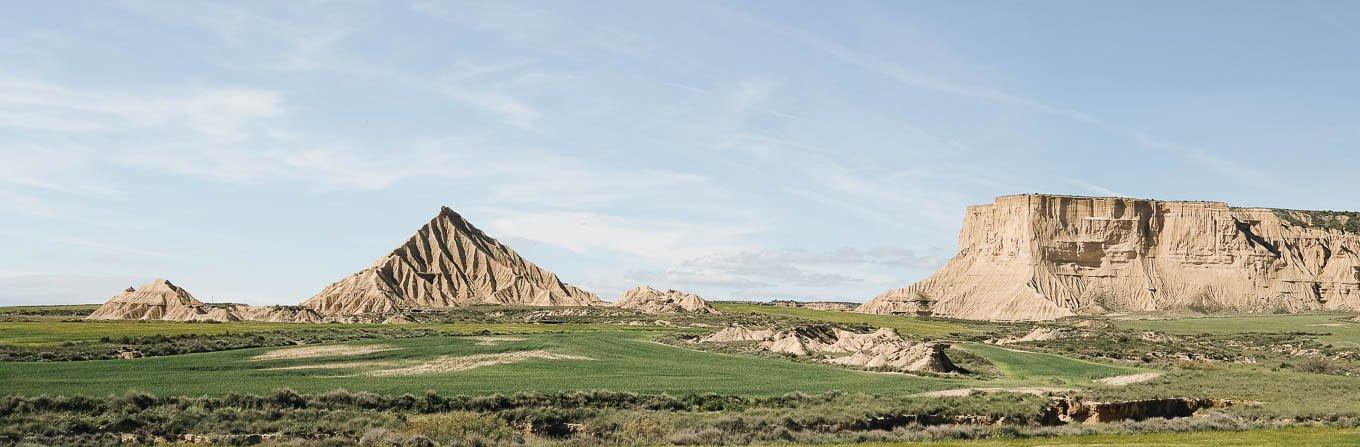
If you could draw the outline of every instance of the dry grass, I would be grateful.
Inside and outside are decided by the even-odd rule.
[[[1095,382],[1112,386],[1123,386],[1138,383],[1146,382],[1161,377],[1163,373],[1153,372],[1144,373],[1109,377],[1095,380]]]
[[[383,344],[374,344],[372,345],[341,345],[307,346],[291,348],[277,349],[252,357],[251,360],[259,361],[268,360],[296,359],[320,357],[353,356],[400,349],[394,346]]]
[[[516,342],[529,340],[527,338],[521,337],[499,336],[481,336],[472,338],[477,341],[475,344],[485,346],[492,346],[504,342]]]
[[[594,360],[588,357],[555,353],[543,350],[532,350],[490,354],[478,354],[463,356],[442,356],[425,363],[396,368],[371,371],[364,375],[378,377],[419,375],[462,371],[495,365],[516,363],[528,360],[538,359],[543,360]]]

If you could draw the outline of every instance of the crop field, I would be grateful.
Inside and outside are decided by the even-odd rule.
[[[91,341],[106,337],[112,338],[160,335],[170,336],[190,334],[211,335],[230,333],[248,333],[261,331],[372,328],[427,329],[456,334],[467,334],[484,331],[495,333],[528,333],[594,331],[600,330],[654,332],[662,329],[656,327],[597,324],[470,323],[389,325],[373,324],[299,324],[246,322],[216,323],[194,323],[163,321],[0,321],[0,343],[19,346],[37,346],[58,344],[69,341]]]
[[[1024,351],[983,344],[971,343],[958,346],[964,350],[984,358],[993,364],[1009,379],[1021,381],[1038,381],[1049,385],[1059,384],[1077,386],[1090,386],[1093,380],[1115,376],[1133,374],[1150,371],[1145,369],[1103,364],[1051,354]]]
[[[349,345],[390,344],[398,349],[356,356],[259,361],[251,358],[279,348],[261,348],[138,359],[73,362],[0,362],[0,394],[116,394],[132,389],[162,394],[213,395],[235,392],[260,394],[283,386],[310,393],[339,388],[386,393],[419,393],[430,389],[450,394],[483,394],[531,391],[547,392],[607,389],[612,391],[773,395],[796,391],[812,393],[834,390],[894,394],[903,394],[965,386],[974,381],[878,373],[772,359],[699,352],[651,342],[646,334],[615,331],[528,335],[524,340],[479,344],[476,337],[440,337],[354,342]],[[531,359],[516,363],[493,365],[462,371],[396,376],[372,377],[363,374],[375,368],[354,363],[418,363],[442,356],[459,356],[537,350],[586,358],[590,360],[551,360]],[[348,366],[314,369],[271,369],[303,365],[348,362]]]
[[[1030,389],[1078,393],[1097,400],[1130,400],[1175,397],[1225,398],[1238,404],[1220,411],[1255,420],[1303,419],[1341,422],[1360,413],[1360,377],[1305,372],[1273,362],[1200,364],[1193,366],[1105,361],[1021,344],[1002,346],[974,341],[1028,331],[1028,326],[873,315],[733,303],[717,304],[726,315],[762,315],[784,319],[895,328],[905,335],[949,341],[960,355],[991,366],[988,375],[939,376],[867,371],[786,358],[691,349],[674,340],[675,334],[707,332],[733,319],[715,318],[708,327],[631,326],[619,321],[580,320],[550,323],[444,323],[392,325],[53,321],[43,317],[0,321],[0,344],[35,349],[62,349],[71,344],[117,344],[120,337],[241,334],[381,328],[374,339],[227,349],[129,359],[0,362],[0,395],[37,396],[121,396],[133,390],[164,396],[270,395],[283,387],[302,393],[323,393],[340,388],[392,396],[433,391],[446,396],[484,396],[605,390],[650,395],[716,395],[762,397],[839,392],[918,403],[964,395],[937,391]],[[1075,436],[1009,438],[894,445],[960,446],[1175,445],[1355,445],[1360,434],[1352,428],[1299,428],[1191,433],[1106,433]],[[1360,324],[1339,313],[1156,320],[1111,321],[1119,330],[1159,332],[1178,335],[1304,332],[1339,346],[1360,338]],[[986,413],[992,405],[1023,405],[1018,395],[975,395],[963,408]],[[1098,384],[1098,379],[1151,372],[1162,374],[1153,380],[1121,386]],[[433,335],[399,336],[403,329],[436,331]],[[836,414],[853,415],[860,410],[837,407]],[[778,414],[754,410],[739,417]]]

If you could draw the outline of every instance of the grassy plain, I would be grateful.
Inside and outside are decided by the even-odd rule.
[[[835,323],[852,324],[862,324],[878,327],[888,327],[896,329],[903,335],[942,336],[953,334],[964,334],[976,332],[975,328],[946,320],[926,319],[902,316],[866,314],[840,311],[829,311],[748,303],[723,302],[714,304],[715,308],[725,313],[742,314],[761,314]]]
[[[1091,386],[1094,379],[1151,371],[1146,369],[1103,364],[1052,354],[1025,351],[969,342],[958,347],[986,359],[995,365],[1008,379],[1020,381],[1037,381],[1051,385]]]
[[[53,345],[68,341],[91,341],[106,337],[115,338],[160,335],[170,336],[187,334],[212,335],[227,333],[244,333],[264,331],[363,328],[383,328],[428,329],[457,334],[468,334],[481,331],[489,331],[495,333],[532,333],[594,331],[604,330],[617,331],[655,332],[663,329],[655,326],[631,326],[599,324],[466,323],[390,325],[374,324],[298,324],[243,322],[221,323],[196,323],[161,321],[0,321],[0,344],[23,346]],[[682,329],[664,329],[675,332]]]
[[[981,381],[868,372],[778,359],[700,352],[652,342],[649,334],[635,331],[587,331],[581,332],[526,335],[524,341],[479,345],[473,337],[427,337],[391,340],[364,340],[347,344],[387,344],[403,348],[353,357],[322,359],[255,361],[250,358],[277,348],[260,348],[137,359],[72,362],[0,362],[0,394],[74,394],[101,395],[135,389],[163,395],[219,395],[233,392],[262,393],[285,386],[304,392],[317,392],[337,388],[385,393],[418,393],[431,389],[450,394],[484,394],[529,391],[553,392],[602,389],[651,393],[715,393],[753,395],[774,395],[797,391],[816,393],[834,390],[898,395],[977,385]],[[462,371],[411,376],[371,377],[356,375],[372,368],[357,366],[330,369],[270,370],[266,368],[335,361],[399,361],[536,349],[587,357],[593,360],[532,360]]]
[[[1203,333],[1226,334],[1234,333],[1295,332],[1305,332],[1319,335],[1318,341],[1349,347],[1360,347],[1360,322],[1351,321],[1355,314],[1325,313],[1316,314],[1264,315],[1246,315],[1177,319],[1119,320],[1111,321],[1118,327],[1135,330],[1146,330],[1178,335],[1191,335]]]

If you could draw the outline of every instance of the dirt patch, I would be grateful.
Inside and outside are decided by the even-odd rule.
[[[1064,388],[1018,387],[1020,388],[970,388],[943,390],[916,394],[913,396],[924,397],[965,397],[977,393],[996,393],[1000,392],[1039,395],[1043,395],[1051,393],[1060,393],[1074,391],[1076,389]]]
[[[1307,326],[1333,327],[1346,327],[1347,325],[1343,323],[1321,323],[1319,324],[1310,324]]]
[[[515,342],[528,340],[527,338],[503,336],[481,336],[477,337],[473,337],[477,345],[490,346],[496,345],[502,342]]]
[[[536,359],[545,360],[594,360],[588,357],[555,353],[543,350],[532,350],[490,354],[479,354],[463,356],[442,356],[427,362],[401,367],[367,372],[365,375],[378,377],[391,376],[404,376],[464,371],[477,368],[502,364],[507,364]]]
[[[280,367],[266,368],[263,370],[274,371],[301,370],[326,369],[352,369],[382,367],[387,368],[400,366],[407,363],[391,361],[352,361],[350,362],[337,362],[299,365]]]
[[[1096,382],[1112,386],[1123,386],[1138,383],[1146,382],[1161,377],[1163,373],[1153,372],[1145,373],[1110,377],[1094,380]]]
[[[402,349],[391,345],[376,344],[372,345],[342,345],[308,346],[279,349],[274,350],[252,357],[251,360],[259,361],[267,360],[295,359],[321,357],[344,356],[354,356],[386,351]]]

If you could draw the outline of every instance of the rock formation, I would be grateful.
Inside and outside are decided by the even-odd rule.
[[[564,283],[554,274],[529,262],[512,250],[474,227],[446,206],[438,215],[402,245],[367,268],[330,285],[301,305],[328,316],[339,315],[387,314],[409,309],[443,308],[482,304],[545,306],[587,306],[604,304],[595,295]]]
[[[858,303],[827,301],[816,301],[804,302],[789,300],[773,300],[770,304],[780,307],[805,308],[814,310],[831,311],[850,311],[855,309],[858,305]]]
[[[873,369],[883,369],[905,372],[924,372],[947,373],[961,370],[944,354],[949,344],[931,342],[915,343],[902,339],[896,331],[890,328],[881,328],[871,333],[857,333],[837,328],[815,325],[779,331],[771,329],[751,329],[739,326],[729,327],[699,339],[699,343],[725,343],[756,342],[759,349],[768,352],[786,354],[798,357],[812,357],[819,362]]]
[[[914,285],[884,293],[861,306],[856,311],[883,314],[915,314],[924,311],[945,317],[994,320],[1043,320],[1083,313],[1172,310],[1259,312],[1291,312],[1322,309],[1360,309],[1360,213],[1305,211],[1258,208],[1233,208],[1224,203],[1043,195],[1017,195],[997,198],[994,204],[969,206],[959,241],[959,253],[942,269]]]
[[[138,288],[130,287],[120,294],[113,297],[85,319],[94,320],[160,320],[170,316],[174,319],[184,318],[197,313],[204,304],[195,298],[187,291],[163,279],[157,279]]]
[[[714,314],[721,313],[699,296],[674,290],[660,291],[647,286],[638,286],[623,293],[615,303],[617,307],[653,314],[683,313]]]
[[[86,318],[92,320],[153,320],[199,322],[218,322],[251,321],[289,323],[323,323],[323,318],[313,310],[296,306],[269,306],[253,307],[245,304],[231,303],[204,303],[193,297],[188,291],[161,278],[138,288],[129,288],[111,299]]]
[[[264,322],[287,323],[320,323],[325,322],[324,317],[312,309],[299,306],[259,306],[251,309],[245,313],[245,320]]]

